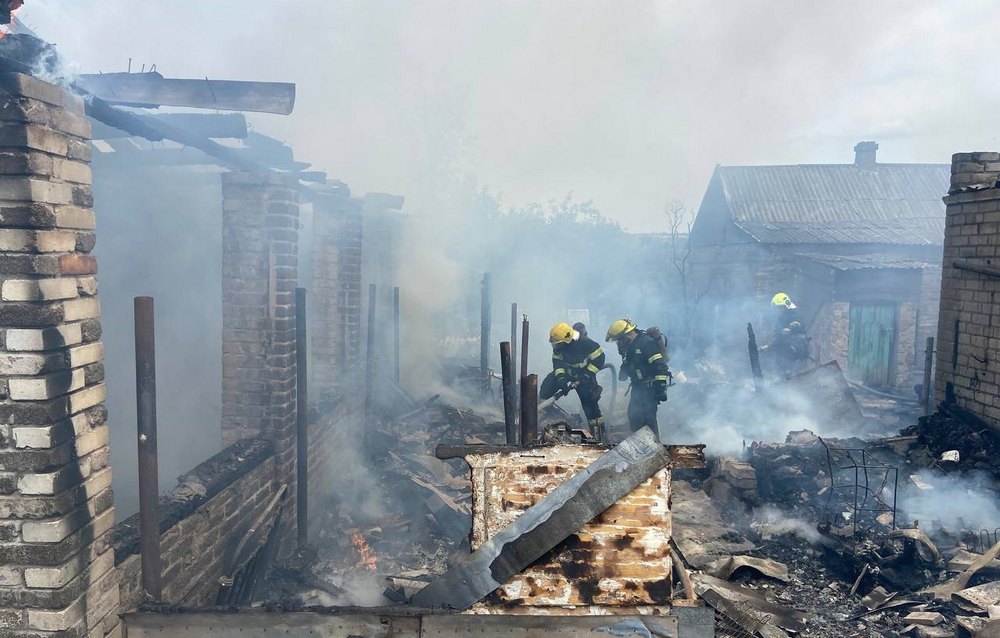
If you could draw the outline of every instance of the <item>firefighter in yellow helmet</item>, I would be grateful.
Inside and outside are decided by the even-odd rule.
[[[565,322],[556,325],[551,329],[549,341],[553,349],[552,359],[553,370],[543,381],[539,390],[539,399],[544,400],[555,396],[557,392],[567,393],[572,389],[576,390],[592,433],[599,438],[603,433],[604,420],[598,403],[603,390],[597,382],[596,376],[605,364],[605,355],[601,346]]]
[[[667,400],[667,388],[670,376],[665,356],[658,341],[644,331],[639,329],[630,319],[621,319],[612,323],[607,332],[606,341],[615,341],[623,358],[621,370],[623,375],[627,375],[631,383],[628,417],[630,429],[634,432],[647,425],[656,433],[658,404]]]
[[[775,322],[772,340],[770,344],[762,348],[762,350],[771,350],[774,354],[775,365],[779,374],[786,377],[798,371],[801,366],[809,357],[810,339],[806,333],[798,308],[787,293],[779,292],[774,295],[771,300],[771,306],[775,313]]]

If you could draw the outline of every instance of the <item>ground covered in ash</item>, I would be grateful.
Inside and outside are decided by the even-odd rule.
[[[822,553],[806,541],[794,535],[787,534],[761,543],[751,555],[757,555],[784,563],[788,567],[789,582],[743,576],[735,577],[734,582],[762,593],[780,603],[811,614],[808,628],[800,635],[818,638],[838,638],[880,636],[895,636],[906,627],[896,612],[890,611],[872,613],[860,601],[860,597],[849,593],[852,585],[823,565]]]

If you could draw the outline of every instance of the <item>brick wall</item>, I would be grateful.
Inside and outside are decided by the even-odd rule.
[[[968,267],[1000,271],[1000,190],[996,185],[1000,169],[1000,152],[954,154],[952,164],[952,193],[944,198],[947,207],[939,324],[936,348],[938,354],[935,379],[935,400],[939,402],[953,394],[956,405],[969,411],[1000,428],[1000,381],[997,376],[997,362],[1000,356],[1000,275],[971,271]]]
[[[516,604],[516,609],[558,607],[562,613],[586,613],[591,606],[617,607],[668,605],[671,598],[671,563],[669,545],[671,535],[670,496],[670,470],[662,469],[534,564],[516,575],[483,602],[476,605],[473,611],[486,612],[495,607]],[[472,468],[473,502],[472,546],[474,550],[555,488],[599,458],[605,451],[582,446],[557,445],[518,453],[471,455],[466,458]]]
[[[342,186],[320,193],[314,203],[312,281],[310,308],[311,324],[310,376],[313,400],[323,402],[334,392],[341,373],[353,369],[361,360],[362,249],[363,221],[360,202],[350,197],[349,191]]]
[[[230,567],[225,564],[228,548],[235,546],[277,493],[279,485],[274,479],[275,460],[271,443],[259,440],[241,440],[203,463],[181,478],[180,486],[161,498],[161,552],[163,567],[163,603],[190,606],[213,606],[221,584],[219,579]],[[121,578],[120,593],[122,611],[134,610],[144,599],[141,583],[138,524],[138,514],[115,526],[112,536],[117,566]],[[198,491],[192,490],[192,485],[201,486]]]
[[[91,130],[81,102],[54,86],[24,75],[0,73],[0,332],[3,336],[0,364],[0,524],[0,635],[17,637],[121,635],[118,617],[118,578],[107,538],[114,516],[106,419],[103,358],[95,259],[89,254],[95,245],[88,139]]]
[[[316,515],[336,491],[338,473],[344,470],[341,461],[345,455],[358,454],[358,449],[349,445],[348,438],[360,438],[364,430],[364,393],[360,384],[362,377],[352,376],[353,384],[343,383],[338,384],[338,393],[332,396],[327,409],[310,422],[308,457],[309,462],[308,495],[313,520],[317,519]],[[316,539],[310,539],[314,545]]]

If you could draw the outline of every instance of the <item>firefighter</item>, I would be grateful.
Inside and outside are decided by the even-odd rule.
[[[605,364],[605,355],[601,346],[571,327],[568,323],[558,323],[551,329],[549,341],[553,349],[552,359],[553,371],[544,379],[539,392],[539,399],[544,400],[550,398],[558,393],[565,394],[572,389],[576,390],[592,433],[599,438],[603,435],[604,421],[599,405],[599,400],[603,390],[597,382],[596,376]]]
[[[607,332],[606,341],[615,341],[623,358],[620,375],[629,377],[631,383],[628,416],[630,429],[635,432],[647,425],[657,434],[657,412],[659,403],[667,401],[667,388],[670,377],[665,356],[661,349],[661,344],[645,331],[641,330],[629,319],[621,319],[612,323]]]
[[[774,354],[775,362],[780,374],[786,377],[796,372],[803,362],[809,358],[809,339],[804,328],[798,308],[787,294],[782,291],[772,296],[771,305],[775,312],[775,319],[774,330],[771,345],[762,347],[763,351],[770,349]]]

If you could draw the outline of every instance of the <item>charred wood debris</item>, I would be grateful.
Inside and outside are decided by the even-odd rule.
[[[691,577],[688,583],[702,603],[716,609],[717,636],[994,636],[1000,633],[1000,533],[941,513],[941,520],[914,520],[904,505],[938,487],[929,477],[973,477],[982,490],[993,490],[1000,479],[1000,436],[972,415],[945,407],[890,436],[831,439],[804,430],[789,432],[782,441],[746,441],[741,455],[710,458],[705,469],[674,469],[672,485],[673,544]],[[447,377],[454,391],[447,400],[437,395],[416,402],[391,381],[377,421],[367,434],[367,453],[381,503],[332,502],[321,508],[312,543],[318,548],[270,571],[262,604],[290,609],[334,605],[405,605],[416,592],[469,556],[472,497],[468,465],[461,459],[441,460],[434,455],[438,445],[502,444],[506,436],[498,383],[492,402],[482,402],[478,367],[454,368]],[[541,413],[543,443],[579,442],[580,418],[554,406]],[[685,599],[685,587],[678,575],[674,598]],[[888,414],[899,415],[899,406],[884,406]],[[670,400],[685,402],[682,388]]]

